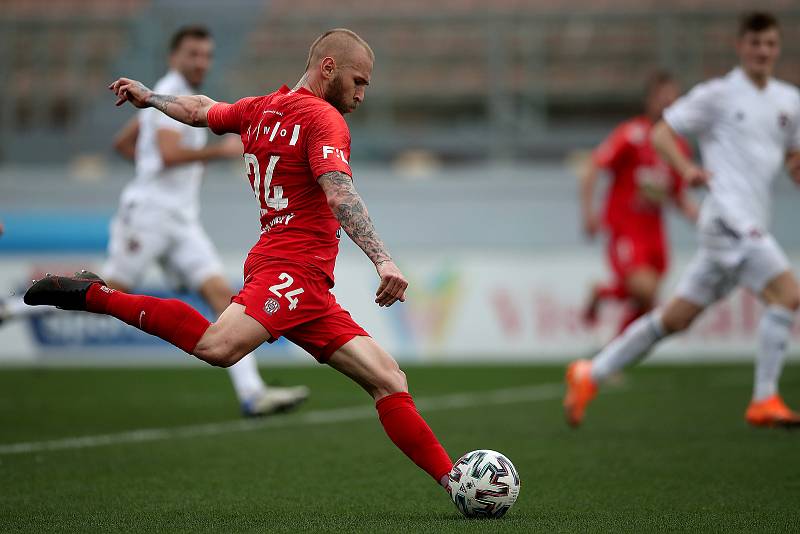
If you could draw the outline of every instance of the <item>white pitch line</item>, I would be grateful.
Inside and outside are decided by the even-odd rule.
[[[238,432],[247,432],[268,428],[281,428],[362,420],[377,417],[373,405],[333,409],[309,411],[298,415],[255,420],[238,420],[176,427],[141,429],[110,434],[79,436],[45,441],[23,442],[0,445],[0,455],[6,455],[88,448],[119,444],[138,443],[203,436],[210,436]],[[563,383],[549,383],[532,386],[471,393],[462,393],[415,399],[415,403],[421,411],[427,412],[548,400],[559,398],[563,393]]]

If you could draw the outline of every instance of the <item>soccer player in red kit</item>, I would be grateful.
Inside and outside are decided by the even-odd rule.
[[[233,104],[218,103],[203,95],[181,96],[155,94],[137,81],[121,77],[109,87],[118,96],[117,105],[129,102],[138,108],[153,107],[176,120],[197,127],[208,127],[217,134],[238,133],[243,141],[246,172],[260,210],[261,237],[249,253],[244,266],[244,287],[213,325],[200,314],[181,301],[127,294],[110,289],[89,272],[70,277],[49,276],[35,283],[25,295],[26,302],[111,315],[146,332],[166,340],[198,358],[216,366],[228,367],[257,347],[283,336],[358,383],[374,398],[379,417],[389,437],[408,457],[446,488],[452,461],[414,406],[405,377],[394,359],[369,336],[336,301],[331,291],[341,227],[372,261],[380,279],[375,302],[383,308],[405,300],[406,280],[379,237],[351,178],[349,129],[342,115],[354,111],[364,99],[375,58],[368,44],[351,30],[335,29],[322,34],[310,47],[305,73],[293,89],[284,86],[270,95],[242,99]]]
[[[672,199],[681,212],[691,221],[696,221],[698,209],[693,200],[685,193],[682,178],[660,158],[650,142],[650,130],[660,119],[663,111],[679,97],[679,86],[667,72],[657,72],[648,80],[645,101],[645,113],[620,124],[594,152],[588,172],[581,179],[580,198],[584,229],[587,236],[592,238],[602,229],[608,232],[607,258],[614,275],[614,282],[593,287],[584,315],[588,323],[594,323],[600,302],[610,299],[626,301],[628,306],[619,328],[620,332],[634,320],[654,307],[660,284],[668,265],[668,253],[662,214],[662,206],[666,200]],[[602,216],[596,213],[593,202],[595,184],[602,170],[607,171],[612,180]],[[688,153],[688,145],[682,141],[682,148]]]

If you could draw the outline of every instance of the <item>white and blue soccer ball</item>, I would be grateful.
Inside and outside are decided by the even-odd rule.
[[[454,464],[449,475],[449,492],[457,508],[468,518],[499,518],[504,516],[517,500],[520,489],[520,480],[517,470],[509,459],[501,453],[490,450],[477,450],[465,454]]]

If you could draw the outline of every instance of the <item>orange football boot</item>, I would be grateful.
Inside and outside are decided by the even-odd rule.
[[[573,427],[577,427],[581,424],[585,410],[590,401],[594,398],[597,392],[597,386],[591,377],[591,360],[581,359],[572,362],[567,368],[566,377],[566,382],[567,390],[563,403],[568,424]]]
[[[749,406],[745,415],[745,419],[750,425],[760,427],[800,427],[800,414],[794,412],[788,408],[779,395],[776,394],[760,401],[752,401]]]

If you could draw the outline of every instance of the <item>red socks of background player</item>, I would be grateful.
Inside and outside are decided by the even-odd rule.
[[[417,410],[410,393],[393,393],[376,401],[376,407],[381,422],[389,438],[415,463],[434,478],[438,484],[442,479],[451,470],[453,463],[444,449]]]
[[[113,316],[149,334],[156,336],[169,342],[188,353],[192,353],[198,342],[211,323],[193,308],[178,299],[162,299],[148,296],[128,294],[110,289],[100,284],[93,284],[89,289],[86,296],[87,311]]]

